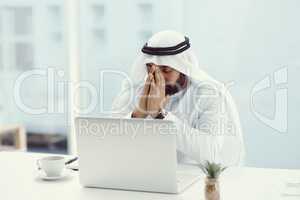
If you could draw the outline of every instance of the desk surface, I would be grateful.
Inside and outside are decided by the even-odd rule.
[[[121,191],[117,190],[84,188],[78,183],[78,172],[71,172],[68,179],[57,181],[43,181],[37,178],[37,174],[35,160],[46,155],[42,154],[7,152],[0,152],[0,199],[18,200],[22,199],[31,200],[54,200],[58,199],[87,200],[99,199],[110,200],[145,200],[186,200],[199,200],[203,199],[203,180],[197,182],[181,194],[175,195],[140,192]],[[300,200],[300,170],[267,169],[255,168],[232,168],[226,170],[220,180],[221,184],[221,192],[222,200],[260,200],[295,199]],[[189,169],[191,173],[199,173],[199,169],[187,166],[181,166],[181,169]]]

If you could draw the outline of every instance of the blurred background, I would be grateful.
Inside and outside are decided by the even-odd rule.
[[[180,31],[190,38],[192,47],[197,54],[202,68],[218,80],[230,84],[230,90],[234,97],[240,112],[247,154],[246,166],[278,168],[300,168],[300,137],[299,114],[300,93],[298,87],[300,83],[300,40],[299,13],[300,1],[294,0],[230,0],[226,1],[208,0],[123,0],[0,0],[0,150],[23,150],[34,152],[70,153],[72,126],[71,116],[72,112],[71,94],[68,82],[75,77],[76,81],[85,81],[86,85],[96,86],[96,94],[84,86],[78,90],[78,106],[83,110],[87,109],[90,115],[102,116],[108,113],[113,99],[119,91],[124,75],[129,75],[131,65],[143,45],[152,34],[159,31],[169,29]],[[70,53],[76,52],[75,57],[79,65],[72,65]],[[79,45],[73,45],[74,37]],[[121,73],[110,73],[114,70]],[[92,101],[94,106],[89,107]]]

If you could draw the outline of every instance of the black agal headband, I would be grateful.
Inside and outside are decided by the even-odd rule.
[[[178,54],[190,48],[189,38],[187,37],[185,37],[185,41],[178,44],[174,46],[170,47],[149,47],[147,43],[144,45],[141,51],[146,54],[153,55],[161,56],[174,55]]]

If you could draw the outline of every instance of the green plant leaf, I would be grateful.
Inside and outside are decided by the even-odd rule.
[[[227,167],[221,167],[223,166],[219,163],[215,163],[207,161],[203,164],[199,164],[200,169],[202,170],[205,175],[209,178],[218,178],[219,176]]]

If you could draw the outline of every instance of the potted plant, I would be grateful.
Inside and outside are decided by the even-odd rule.
[[[220,200],[220,192],[219,179],[218,181],[219,176],[226,168],[227,167],[222,167],[221,164],[217,164],[212,162],[207,161],[203,164],[200,164],[200,167],[206,176],[205,183],[205,192],[204,190],[206,200]]]

